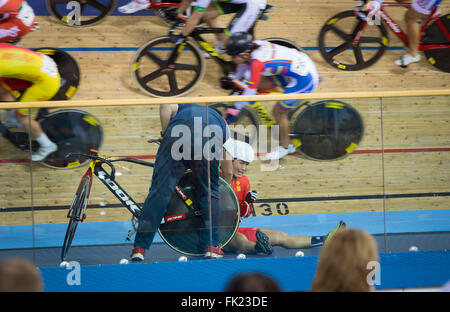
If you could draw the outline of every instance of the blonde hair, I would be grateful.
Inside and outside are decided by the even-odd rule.
[[[0,263],[0,292],[39,292],[43,291],[43,280],[40,271],[30,261],[23,259],[14,257],[5,260]]]
[[[312,283],[312,291],[354,292],[363,292],[373,290],[372,286],[368,283],[367,279],[373,267],[368,266],[369,262],[374,261],[378,261],[378,249],[377,244],[372,235],[362,230],[345,228],[338,230],[323,248],[320,254],[316,274]]]

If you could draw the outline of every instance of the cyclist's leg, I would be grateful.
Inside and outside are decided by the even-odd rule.
[[[301,100],[283,100],[281,101],[277,101],[273,108],[273,114],[279,125],[280,145],[277,149],[266,155],[266,158],[274,160],[279,159],[296,151],[296,147],[291,142],[289,135],[290,130],[289,119],[289,112],[296,109],[301,102]],[[285,86],[284,92],[285,94],[298,93],[308,93],[313,91],[319,82],[318,76],[313,70],[303,76],[289,71],[287,76],[273,76],[272,79],[276,79]]]
[[[156,155],[155,166],[151,182],[149,193],[143,205],[135,238],[134,244],[134,248],[138,248],[149,249],[163,217],[167,206],[174,192],[175,187],[183,175],[184,170],[179,170],[179,162],[174,160],[171,153],[172,146],[178,138],[172,138],[170,134],[173,125],[170,125],[166,130],[164,137]]]
[[[290,249],[301,248],[311,248],[311,236],[290,235],[284,232],[276,230],[266,229],[261,229],[261,231],[265,233],[269,237],[270,243],[274,246],[280,246],[284,248]]]
[[[397,65],[405,67],[411,63],[416,62],[420,60],[419,47],[421,36],[420,32],[421,24],[418,22],[425,20],[428,16],[433,8],[438,5],[441,1],[432,0],[426,1],[422,1],[414,0],[409,8],[405,14],[404,18],[407,29],[408,41],[408,46],[409,52],[394,63]]]
[[[258,17],[260,9],[258,4],[254,1],[249,1],[245,4],[242,4],[239,10],[232,19],[228,27],[228,30],[224,33],[227,35],[222,42],[223,46],[225,46],[229,36],[232,34],[240,32],[247,32],[255,23]]]
[[[418,55],[418,51],[420,40],[420,29],[421,25],[417,22],[427,18],[431,11],[424,9],[420,9],[420,6],[416,3],[419,1],[415,0],[405,14],[404,19],[407,27],[408,41],[408,46],[411,56],[415,57]]]
[[[219,17],[225,14],[229,14],[238,12],[242,9],[243,5],[233,4],[223,2],[213,1],[208,7],[205,12],[203,16],[203,21],[205,21],[210,27],[215,28],[226,28],[222,23]],[[220,53],[225,53],[225,47],[224,43],[226,42],[227,38],[227,34],[229,34],[229,30],[225,29],[225,32],[216,35],[217,45],[215,49]]]
[[[254,248],[256,244],[257,243],[249,241],[247,237],[242,233],[238,229],[233,238],[224,248],[224,251],[228,253],[237,253],[252,254],[256,253],[255,249]]]

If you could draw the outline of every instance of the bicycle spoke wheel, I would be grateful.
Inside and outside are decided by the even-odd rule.
[[[172,216],[175,221],[162,223],[158,231],[163,240],[173,249],[181,253],[192,256],[204,256],[205,243],[201,238],[203,233],[209,230],[205,223],[206,216],[202,215],[195,201],[195,188],[192,181],[192,173],[188,172],[181,180],[179,184],[187,196],[195,202],[193,204],[195,212],[190,211],[183,201],[178,195],[174,194],[169,203],[165,215],[165,220],[169,220]],[[236,232],[239,222],[239,217],[238,202],[235,194],[230,185],[220,178],[219,188],[220,198],[220,224],[218,229],[219,241],[219,245],[224,246],[230,242]]]
[[[387,48],[388,42],[388,36],[384,25],[366,25],[360,36],[358,43],[354,45],[353,40],[357,34],[359,27],[364,23],[356,17],[353,11],[344,11],[334,16],[327,21],[320,31],[318,42],[320,52],[322,56],[329,64],[338,69],[352,71],[364,69],[374,64],[380,58]]]
[[[331,100],[325,100],[313,104],[302,111],[297,117],[294,123],[293,132],[290,136],[300,152],[307,157],[314,160],[335,160],[346,156],[354,151],[362,139],[363,135],[364,127],[362,119],[358,111],[348,104],[339,101]]]
[[[174,49],[174,45],[167,36],[153,39],[139,49],[134,57],[132,73],[141,90],[149,95],[158,97],[179,96],[186,94],[192,90],[203,77],[205,69],[204,62],[202,54],[196,45],[188,41],[174,62],[170,65],[168,61]]]
[[[258,137],[259,125],[259,120],[256,114],[250,109],[246,107],[243,107],[240,112],[235,121],[228,123],[234,139],[243,141],[255,146],[256,141]],[[213,103],[208,105],[209,107],[216,110],[225,118],[225,110],[230,107],[233,107],[233,104],[221,103]]]
[[[87,154],[92,149],[98,150],[102,144],[103,140],[103,130],[101,125],[97,118],[88,112],[72,109],[65,109],[53,112],[39,120],[40,125],[49,138],[58,145],[58,150],[47,157],[43,162],[48,167],[62,169],[71,169],[82,165],[90,161],[80,156],[76,156],[66,159],[65,156],[70,153],[83,153]]]
[[[441,44],[450,45],[450,38],[447,36],[450,32],[450,14],[444,15],[446,16],[441,16],[439,20],[430,25],[425,31],[424,35],[423,35],[421,44],[422,46],[431,45]],[[440,70],[446,72],[450,72],[450,48],[445,48],[443,49],[436,49],[424,50],[424,53],[429,63]]]
[[[57,21],[67,26],[79,27],[86,26],[91,26],[101,21],[113,11],[117,4],[117,0],[46,0],[46,5],[51,15],[55,17]]]
[[[83,178],[75,195],[71,206],[68,214],[68,218],[70,218],[66,232],[62,248],[61,255],[61,260],[64,261],[71,246],[74,238],[78,223],[83,221],[85,217],[85,211],[88,202],[91,184],[92,180],[92,175],[86,174]]]

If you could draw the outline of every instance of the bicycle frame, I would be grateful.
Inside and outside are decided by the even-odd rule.
[[[115,181],[115,169],[110,163],[119,161],[123,161],[130,162],[151,167],[155,167],[153,163],[147,162],[140,160],[136,159],[115,157],[107,158],[99,158],[90,162],[89,167],[84,175],[83,174],[82,181],[83,181],[86,175],[90,176],[90,180],[89,191],[87,197],[88,199],[93,179],[93,174],[108,188],[110,192],[114,194],[117,199],[127,208],[134,217],[139,218],[142,209],[136,201],[121,187],[119,183]],[[111,166],[111,175],[101,166],[105,163]],[[86,208],[84,207],[83,215]]]
[[[120,185],[115,179],[115,168],[111,163],[121,161],[129,162],[154,168],[154,163],[132,158],[118,157],[107,157],[107,158],[95,156],[89,156],[92,160],[89,165],[89,167],[82,178],[79,186],[77,192],[81,186],[86,176],[90,177],[87,199],[89,198],[91,188],[94,174],[108,189],[130,212],[138,220],[142,210],[142,208]],[[182,187],[177,185],[175,188],[175,192],[182,200],[189,209],[190,213],[195,216],[201,216],[201,211],[194,208],[192,200],[187,196]],[[165,216],[160,224],[186,219],[188,216],[184,213],[179,215],[175,215]],[[111,173],[109,173],[102,167],[103,163],[109,165],[111,169]],[[86,200],[86,204],[83,208],[83,217],[79,221],[83,221],[85,218],[85,212],[88,200]],[[71,213],[70,209],[67,217],[71,217]]]
[[[384,9],[386,7],[403,7],[408,8],[412,5],[409,3],[383,3],[378,13],[381,19],[388,27],[402,42],[406,46],[408,46],[408,36],[403,30],[388,14]],[[421,37],[425,30],[432,22],[436,21],[445,34],[448,40],[450,41],[450,33],[448,33],[445,27],[439,19],[440,14],[436,14],[438,7],[435,7],[431,12],[429,16],[421,26],[420,31]],[[367,20],[367,15],[363,12],[359,10],[361,6],[360,5],[355,8],[355,14],[363,20],[366,21],[360,25],[357,34],[354,39],[353,42],[356,46],[362,33],[369,23]],[[420,42],[419,47],[419,51],[423,51],[435,49],[450,48],[450,45],[446,44],[436,44],[422,45]]]

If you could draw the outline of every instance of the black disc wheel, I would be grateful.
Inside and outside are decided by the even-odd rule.
[[[58,22],[67,26],[78,27],[87,26],[91,26],[101,21],[109,15],[115,8],[118,0],[46,0],[46,6],[51,15],[56,18]]]
[[[446,14],[448,15],[441,16],[439,20],[434,22],[426,29],[421,42],[422,45],[450,45],[450,14]],[[429,63],[440,70],[446,72],[450,72],[450,48],[440,48],[436,49],[424,50],[424,53]]]
[[[332,66],[341,70],[354,71],[366,68],[374,64],[384,53],[388,45],[388,35],[386,29],[383,24],[366,25],[362,32],[358,33],[361,26],[365,23],[355,15],[354,11],[350,10],[339,13],[328,20],[321,29],[318,40],[318,44],[320,52],[325,61]],[[361,35],[359,39],[356,43],[354,40],[357,35]]]
[[[151,96],[160,97],[181,96],[186,94],[193,90],[197,84],[202,80],[205,71],[205,67],[202,53],[197,46],[188,40],[183,44],[179,45],[179,51],[174,51],[175,46],[166,35],[153,39],[140,48],[133,58],[133,64],[132,73],[133,77],[142,91]],[[178,54],[172,63],[170,59],[174,52]]]
[[[363,121],[358,111],[348,104],[334,100],[325,100],[313,104],[304,109],[297,117],[294,123],[293,132],[290,136],[298,151],[303,155],[314,160],[334,160],[339,159],[348,155],[354,151],[362,140],[364,129]]]
[[[171,200],[168,205],[164,217],[165,223],[161,224],[158,231],[163,240],[172,248],[181,253],[192,256],[203,256],[205,253],[205,243],[201,238],[203,232],[208,231],[208,227],[205,223],[205,216],[199,214],[200,210],[195,200],[196,189],[192,182],[193,176],[189,171],[182,179],[179,184],[188,197],[193,200],[193,208],[189,208],[177,194],[173,195]],[[221,248],[229,243],[233,237],[237,229],[240,219],[238,206],[238,201],[234,192],[230,185],[222,179],[220,179],[219,187],[220,201],[220,223],[218,231],[219,239]]]
[[[57,93],[53,96],[51,100],[68,100],[74,95],[77,90],[80,83],[80,69],[75,59],[68,53],[60,49],[47,47],[39,48],[33,50],[48,56],[54,60],[58,67],[58,69],[61,79],[60,83],[60,87]]]
[[[98,151],[103,141],[103,132],[102,127],[98,119],[90,113],[84,111],[72,109],[66,109],[53,112],[39,120],[40,125],[51,141],[57,143],[58,150],[48,156],[42,163],[52,168],[65,169],[75,168],[84,164],[89,161],[81,156],[73,156],[66,158],[69,153],[83,153],[88,154],[92,148]]]

